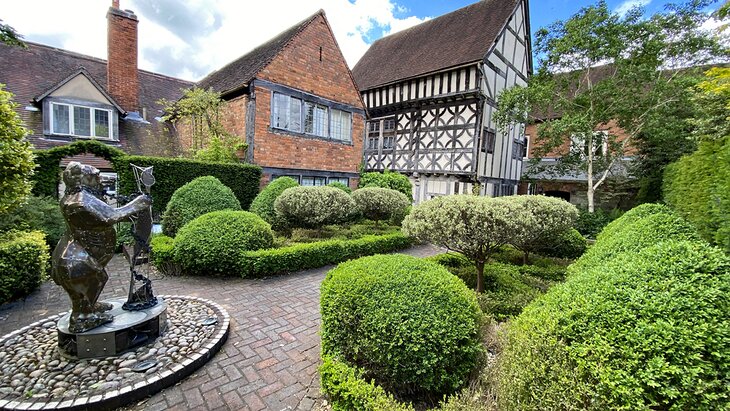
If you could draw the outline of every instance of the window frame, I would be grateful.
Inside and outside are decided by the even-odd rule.
[[[289,93],[272,89],[271,96],[270,130],[303,137],[319,139],[351,145],[353,144],[353,130],[354,112],[346,109],[342,105],[318,99],[314,96],[308,99],[306,95],[294,92]],[[287,105],[287,126],[278,125],[279,111],[277,103],[281,97],[286,97]],[[298,129],[291,127],[293,110],[292,101],[299,101],[299,114]],[[307,131],[308,106],[312,106],[312,131]],[[335,111],[342,125],[347,125],[335,134],[334,122],[336,121],[334,113]],[[324,109],[324,120],[316,122],[318,109]],[[318,127],[314,127],[317,122],[323,129],[321,134],[318,133]],[[343,118],[347,114],[349,121]]]
[[[114,133],[113,111],[110,109],[69,102],[55,101],[51,101],[49,104],[48,114],[49,118],[49,130],[51,135],[71,136],[74,137],[94,139],[115,140]],[[74,113],[76,108],[89,110],[89,135],[77,134],[76,122]],[[54,111],[54,106],[65,106],[68,110],[68,132],[56,131],[56,115]],[[107,124],[108,136],[96,136],[96,111],[107,112]]]

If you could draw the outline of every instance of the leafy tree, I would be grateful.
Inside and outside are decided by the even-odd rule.
[[[412,200],[412,186],[408,177],[400,173],[391,171],[386,169],[383,173],[377,172],[370,172],[362,173],[360,177],[358,186],[359,188],[370,187],[376,187],[387,188],[399,191],[406,195],[411,202]]]
[[[4,85],[0,84],[0,214],[9,211],[21,204],[30,193],[32,185],[30,178],[36,165],[34,161],[30,143],[24,139],[28,132],[15,110],[15,105],[12,101],[12,94],[4,90]]]
[[[6,24],[3,24],[0,18],[0,42],[8,45],[21,47],[26,48],[27,47],[22,40],[23,36],[17,33],[14,28]]]
[[[435,198],[415,206],[403,221],[402,230],[407,235],[460,253],[475,262],[477,270],[477,291],[481,293],[485,290],[484,279],[484,267],[491,255],[500,247],[511,242],[514,238],[524,235],[524,231],[532,228],[530,224],[525,222],[524,212],[519,206],[503,197],[499,198],[481,197],[466,195],[452,195]]]
[[[728,56],[728,51],[721,46],[717,38],[699,27],[710,17],[704,11],[710,1],[697,0],[681,5],[669,5],[664,11],[645,18],[641,8],[635,8],[622,16],[610,12],[604,0],[584,8],[566,21],[558,21],[536,33],[535,51],[540,56],[538,73],[530,79],[527,87],[516,87],[506,90],[500,95],[497,122],[504,129],[514,122],[539,121],[532,171],[542,171],[538,165],[540,158],[551,152],[557,152],[563,157],[550,168],[552,172],[586,176],[589,211],[594,212],[594,194],[619,166],[634,144],[639,144],[638,137],[671,108],[685,99],[687,88],[692,82],[687,70],[679,68],[699,66]],[[569,137],[579,149],[560,150]],[[624,133],[620,139],[616,128]]]
[[[194,158],[205,161],[226,162],[237,162],[236,150],[245,146],[238,137],[226,131],[220,120],[221,113],[225,107],[225,101],[221,99],[221,94],[210,89],[206,90],[196,87],[183,90],[183,97],[176,101],[161,99],[158,103],[163,106],[165,113],[163,119],[174,123],[180,121],[186,122],[190,126],[191,148]]]

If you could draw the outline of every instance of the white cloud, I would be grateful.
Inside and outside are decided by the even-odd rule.
[[[645,7],[650,4],[653,0],[626,0],[618,6],[614,11],[621,16],[624,16],[627,12],[636,7]]]
[[[121,8],[134,10],[139,19],[139,68],[188,79],[196,80],[242,55],[314,13],[320,8],[324,9],[338,43],[351,68],[367,49],[372,39],[367,35],[372,32],[390,34],[407,28],[427,20],[413,16],[395,17],[404,14],[404,9],[396,5],[393,0],[320,0],[316,1],[286,0],[271,0],[263,2],[246,2],[235,0],[200,0],[183,2],[164,0],[121,0]],[[75,0],[73,6],[57,0],[11,2],[3,8],[2,19],[30,40],[106,59],[106,12],[111,2],[96,0]]]

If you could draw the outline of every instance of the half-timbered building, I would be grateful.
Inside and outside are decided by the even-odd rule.
[[[493,121],[497,97],[502,90],[515,85],[525,85],[532,69],[530,55],[529,0],[483,0],[374,42],[354,68],[353,74],[369,113],[364,146],[364,161],[366,169],[371,171],[392,170],[408,175],[414,186],[414,200],[419,202],[441,195],[478,191],[482,195],[496,196],[516,194],[522,168],[524,125],[518,123],[504,133]]]

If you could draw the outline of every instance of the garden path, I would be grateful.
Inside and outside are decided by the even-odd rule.
[[[311,410],[320,398],[317,369],[319,364],[319,287],[327,272],[332,266],[298,272],[288,275],[256,280],[227,278],[153,276],[153,286],[156,294],[187,295],[209,299],[223,306],[230,314],[231,322],[228,340],[214,358],[188,378],[140,403],[128,406],[127,410]],[[67,310],[70,304],[64,291],[51,282],[46,282],[41,288],[24,300],[0,306],[0,336],[46,317]],[[127,295],[128,267],[122,255],[116,255],[108,267],[109,279],[102,298]],[[442,252],[437,248],[427,244],[401,251],[406,254],[423,257]]]

